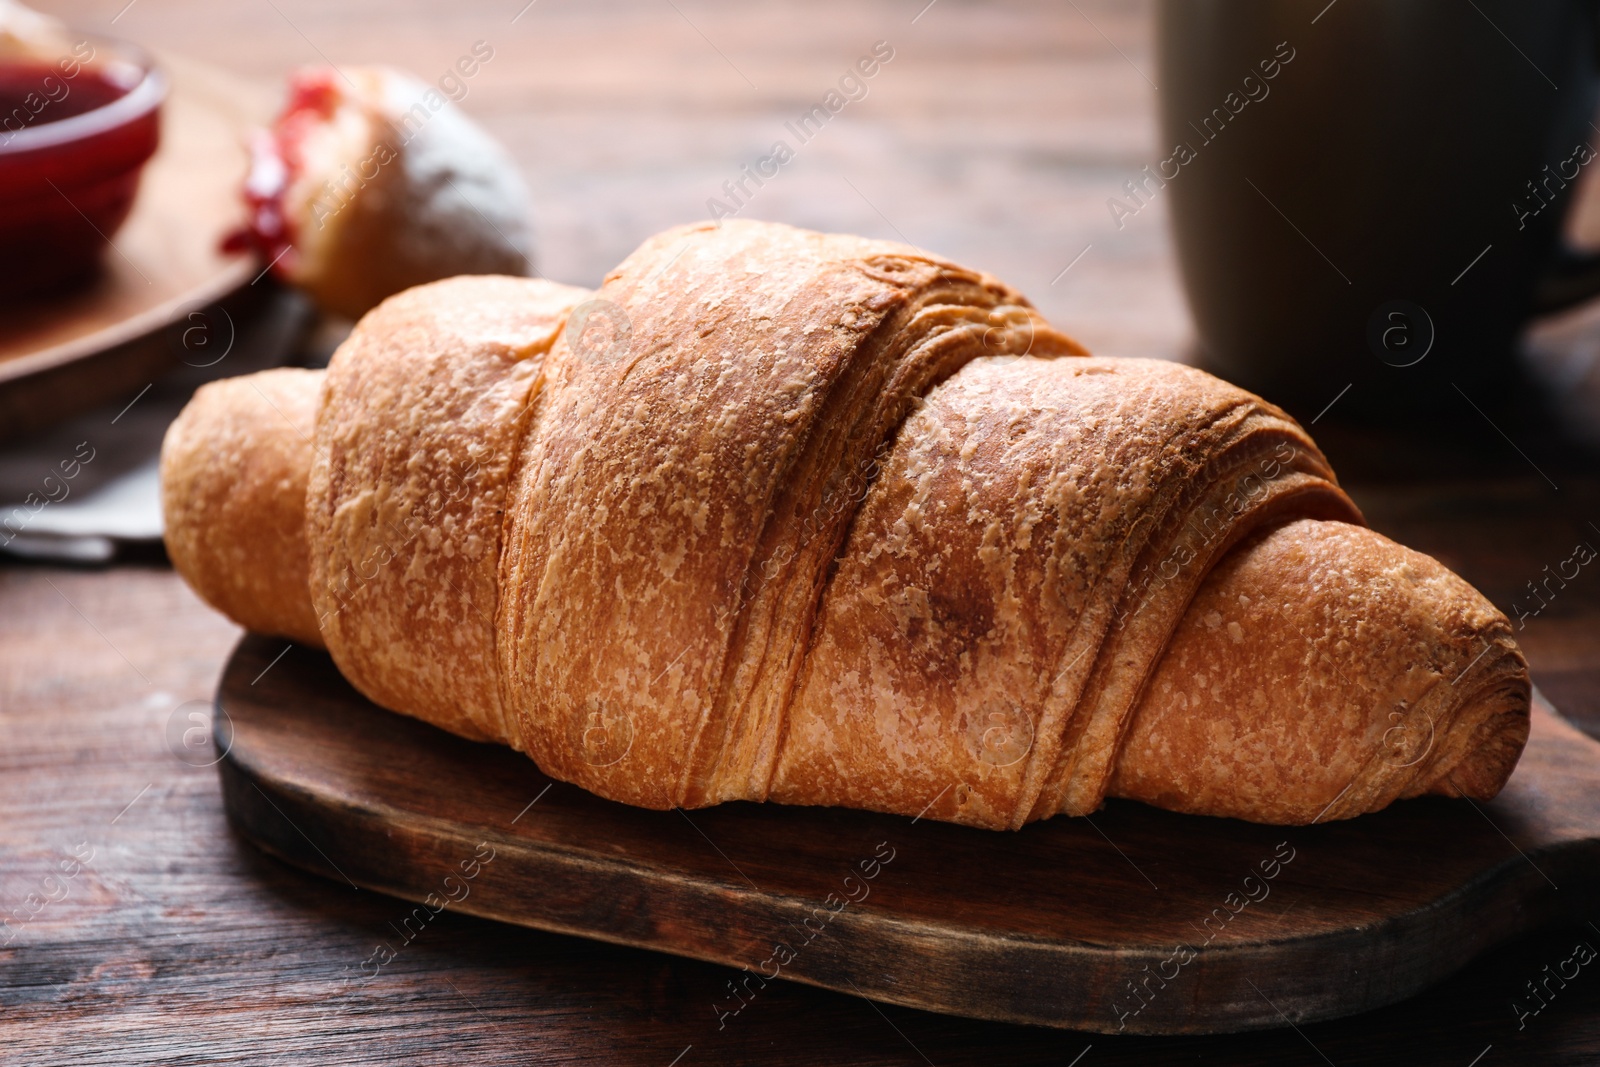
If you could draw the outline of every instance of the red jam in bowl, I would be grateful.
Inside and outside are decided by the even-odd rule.
[[[159,110],[166,93],[166,79],[143,54],[128,46],[82,41],[57,60],[0,61],[0,301],[57,288],[91,274],[133,204],[143,166],[159,145]]]

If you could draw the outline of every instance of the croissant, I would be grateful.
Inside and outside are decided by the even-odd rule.
[[[365,315],[325,372],[282,370],[207,384],[168,431],[161,458],[170,558],[200,596],[246,627],[325,647],[351,684],[382,706],[529,754],[546,773],[615,800],[658,809],[745,800],[854,807],[995,828],[1094,811],[1111,795],[1181,811],[1292,825],[1355,816],[1419,794],[1492,798],[1512,771],[1529,731],[1530,678],[1505,616],[1444,566],[1370,531],[1307,434],[1278,408],[1202,372],[1164,361],[1091,357],[1000,281],[903,245],[734,220],[670,230],[644,243],[594,293],[529,278],[460,277],[404,291]]]

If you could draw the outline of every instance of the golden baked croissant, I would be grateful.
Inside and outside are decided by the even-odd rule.
[[[902,245],[734,220],[670,231],[647,241],[592,293],[525,278],[455,278],[398,294],[364,317],[325,373],[280,370],[206,385],[169,431],[162,459],[169,554],[202,597],[247,627],[326,647],[348,680],[377,703],[458,733],[517,747],[549,774],[610,798],[658,809],[743,799],[856,807],[997,828],[1097,809],[1109,794],[1183,811],[1290,824],[1349,817],[1419,793],[1492,797],[1510,775],[1527,735],[1531,683],[1504,615],[1440,564],[1369,531],[1306,433],[1274,406],[1196,370],[1161,361],[1089,357],[1003,283]]]

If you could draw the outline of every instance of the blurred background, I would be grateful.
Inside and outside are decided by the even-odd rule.
[[[392,66],[434,85],[468,54],[479,60],[455,104],[507,151],[528,190],[530,268],[553,280],[591,287],[650,234],[733,207],[739,216],[904,241],[1007,280],[1094,353],[1203,362],[1172,234],[1173,191],[1127,185],[1171,153],[1161,134],[1157,6],[1138,0],[870,0],[751,4],[716,0],[349,0],[43,0],[36,6],[81,33],[141,46],[171,78],[159,155],[149,164],[127,225],[111,235],[100,273],[64,293],[15,298],[0,313],[0,516],[12,515],[0,563],[0,903],[24,897],[43,862],[81,839],[101,850],[85,886],[30,925],[23,949],[0,947],[0,1004],[38,1049],[63,1025],[123,1050],[116,1062],[177,1062],[173,1048],[205,1048],[208,1062],[267,1062],[267,1053],[315,1055],[343,1033],[399,1042],[424,1057],[475,1047],[510,1063],[530,1049],[661,1063],[698,1038],[681,1021],[723,982],[719,969],[444,916],[445,932],[395,971],[395,1014],[373,1013],[348,1032],[310,1024],[328,958],[357,959],[392,911],[273,864],[228,836],[213,771],[172,748],[173,717],[208,701],[238,630],[195,598],[164,562],[152,461],[162,430],[201,380],[279,364],[321,366],[350,325],[297,292],[258,241],[223,253],[220,239],[242,226],[248,131],[273,121],[295,68]],[[1579,724],[1600,735],[1600,568],[1586,565],[1553,594],[1545,579],[1583,544],[1600,546],[1600,310],[1580,307],[1540,319],[1517,341],[1515,386],[1475,385],[1436,414],[1345,413],[1346,395],[1276,396],[1321,442],[1374,527],[1459,571],[1513,618],[1542,692]],[[1519,993],[1505,974],[1536,973],[1542,941],[1495,955],[1420,1001],[1358,1021],[1310,1028],[1335,1062],[1430,1062],[1444,1048],[1464,1065],[1487,1042],[1521,1042],[1522,1062],[1578,1062],[1600,1039],[1600,984],[1575,992],[1525,1037],[1502,1002]],[[736,1056],[863,1062],[980,1062],[1005,1043],[1012,1062],[1067,1062],[1086,1042],[890,1009],[917,1053],[863,1003],[790,985],[772,992],[772,1029],[742,1028]],[[1086,1064],[1171,1054],[1233,1062],[1317,1062],[1294,1033],[1098,1047]],[[1564,233],[1577,246],[1600,245],[1600,189],[1589,167],[1572,183]],[[880,61],[822,125],[795,129],[869,55]],[[1314,0],[1296,11],[1308,33],[1356,0]],[[733,190],[781,141],[793,150],[774,175]],[[194,988],[197,975],[226,994],[235,1022]],[[178,1004],[197,1028],[175,1036],[159,1021]],[[1420,198],[1452,187],[1447,171],[1403,194]],[[1521,62],[1511,50],[1483,55],[1484,64]],[[1315,231],[1316,213],[1284,221]]]
[[[1157,130],[1152,72],[1150,6],[1115,3],[973,5],[940,0],[923,12],[906,3],[775,5],[568,2],[412,4],[180,3],[136,0],[111,24],[116,5],[76,3],[38,5],[74,25],[114,33],[259,83],[271,112],[291,68],[327,63],[396,65],[431,81],[481,40],[495,50],[459,104],[510,150],[532,193],[538,270],[554,280],[591,286],[647,236],[674,224],[710,217],[705,204],[780,139],[797,140],[784,126],[818,103],[877,41],[887,41],[895,57],[867,82],[868,96],[845,107],[758,195],[744,214],[830,231],[903,239],[1007,279],[1096,351],[1167,357],[1182,350],[1188,332],[1160,202],[1119,232],[1104,202],[1151,157]],[[1096,248],[1065,277],[1057,277],[1091,242]]]

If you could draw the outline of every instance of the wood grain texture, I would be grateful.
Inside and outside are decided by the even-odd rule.
[[[97,849],[87,869],[0,949],[0,1028],[16,1061],[34,1064],[419,1062],[671,1064],[724,1064],[1065,1064],[1092,1044],[1082,1064],[1219,1063],[1251,1065],[1323,1063],[1308,1041],[1335,1063],[1464,1065],[1492,1045],[1483,1063],[1581,1064],[1600,1054],[1600,981],[1575,981],[1520,1030],[1512,1002],[1527,999],[1525,983],[1570,956],[1574,941],[1599,938],[1584,924],[1516,941],[1416,998],[1345,1020],[1235,1036],[1115,1039],[936,1015],[775,981],[721,1030],[712,1005],[729,1003],[730,968],[479,920],[448,907],[406,945],[400,930],[412,905],[298,871],[261,853],[228,828],[215,767],[192,767],[172,755],[167,724],[206,707],[238,631],[198,602],[170,570],[128,566],[106,573],[12,566],[0,570],[0,811],[0,911],[11,915],[81,841]],[[1600,483],[1572,481],[1561,498],[1528,482],[1355,491],[1376,527],[1443,556],[1489,593],[1517,587],[1583,526],[1573,515],[1600,510]],[[1600,707],[1592,654],[1600,641],[1600,580],[1588,577],[1521,634],[1539,682],[1559,677],[1571,692]],[[1324,967],[1328,985],[1362,981],[1366,974],[1331,956]],[[1262,927],[1297,914],[1279,893],[1261,911]],[[383,944],[399,951],[371,980],[354,980]],[[1511,847],[1496,836],[1485,847],[1507,857]],[[704,863],[724,862],[705,844]]]
[[[737,989],[718,1001],[719,1021],[737,1017],[777,977],[942,1013],[1110,1033],[1229,1032],[1316,1021],[1372,1009],[1413,994],[1500,940],[1543,923],[1580,921],[1600,882],[1600,746],[1539,703],[1529,744],[1507,789],[1491,803],[1410,801],[1349,823],[1284,828],[1178,815],[1116,800],[1089,819],[1058,818],[1011,833],[988,833],[921,819],[735,802],[699,812],[653,812],[606,801],[539,773],[512,751],[466,741],[372,705],[345,682],[326,654],[251,635],[236,649],[220,682],[215,730],[226,810],[245,837],[300,867],[420,903],[406,940],[444,906],[491,919],[675,953],[740,969]],[[1328,983],[1331,960],[1363,981]]]
[[[1584,925],[1517,940],[1415,998],[1348,1019],[1241,1035],[1119,1039],[936,1015],[786,982],[772,983],[722,1030],[712,1009],[738,974],[722,966],[481,920],[446,908],[369,981],[349,981],[412,910],[398,899],[307,874],[263,854],[228,828],[215,767],[189,767],[168,749],[167,722],[209,707],[220,667],[240,635],[161,567],[80,571],[7,565],[0,573],[0,916],[13,914],[81,841],[97,849],[87,869],[0,949],[0,1059],[27,1064],[642,1064],[877,1065],[1116,1064],[1417,1065],[1591,1064],[1600,1058],[1600,978],[1589,967],[1522,1027],[1512,1009],[1530,981],[1600,936]],[[498,49],[462,105],[509,143],[534,189],[542,270],[559,280],[590,284],[649,233],[704,213],[704,202],[878,37],[894,41],[898,58],[758,200],[751,213],[828,230],[898,237],[849,181],[916,243],[1010,279],[1093,350],[1126,355],[1180,355],[1188,334],[1159,200],[1118,232],[1106,222],[1105,199],[1155,155],[1152,87],[1147,12],[1143,3],[1059,2],[938,3],[913,23],[925,0],[773,6],[697,0],[639,0],[541,0],[512,24],[523,2],[214,4],[199,0],[138,0],[110,31],[266,80],[301,62],[393,62],[434,78],[479,37]],[[1557,493],[1465,403],[1461,425],[1483,443],[1470,455],[1403,432],[1337,428],[1338,407],[1313,428],[1363,510],[1379,531],[1439,558],[1507,610],[1545,565],[1556,565],[1600,517],[1600,484],[1580,456],[1558,449],[1550,459],[1518,438],[1562,488]],[[1540,686],[1573,719],[1600,734],[1600,575],[1589,569],[1518,634]],[[86,28],[104,29],[124,4],[40,2]],[[1330,958],[1329,985],[1364,979]],[[746,86],[695,26],[761,87]],[[1054,285],[1050,282],[1090,242],[1095,248]]]

